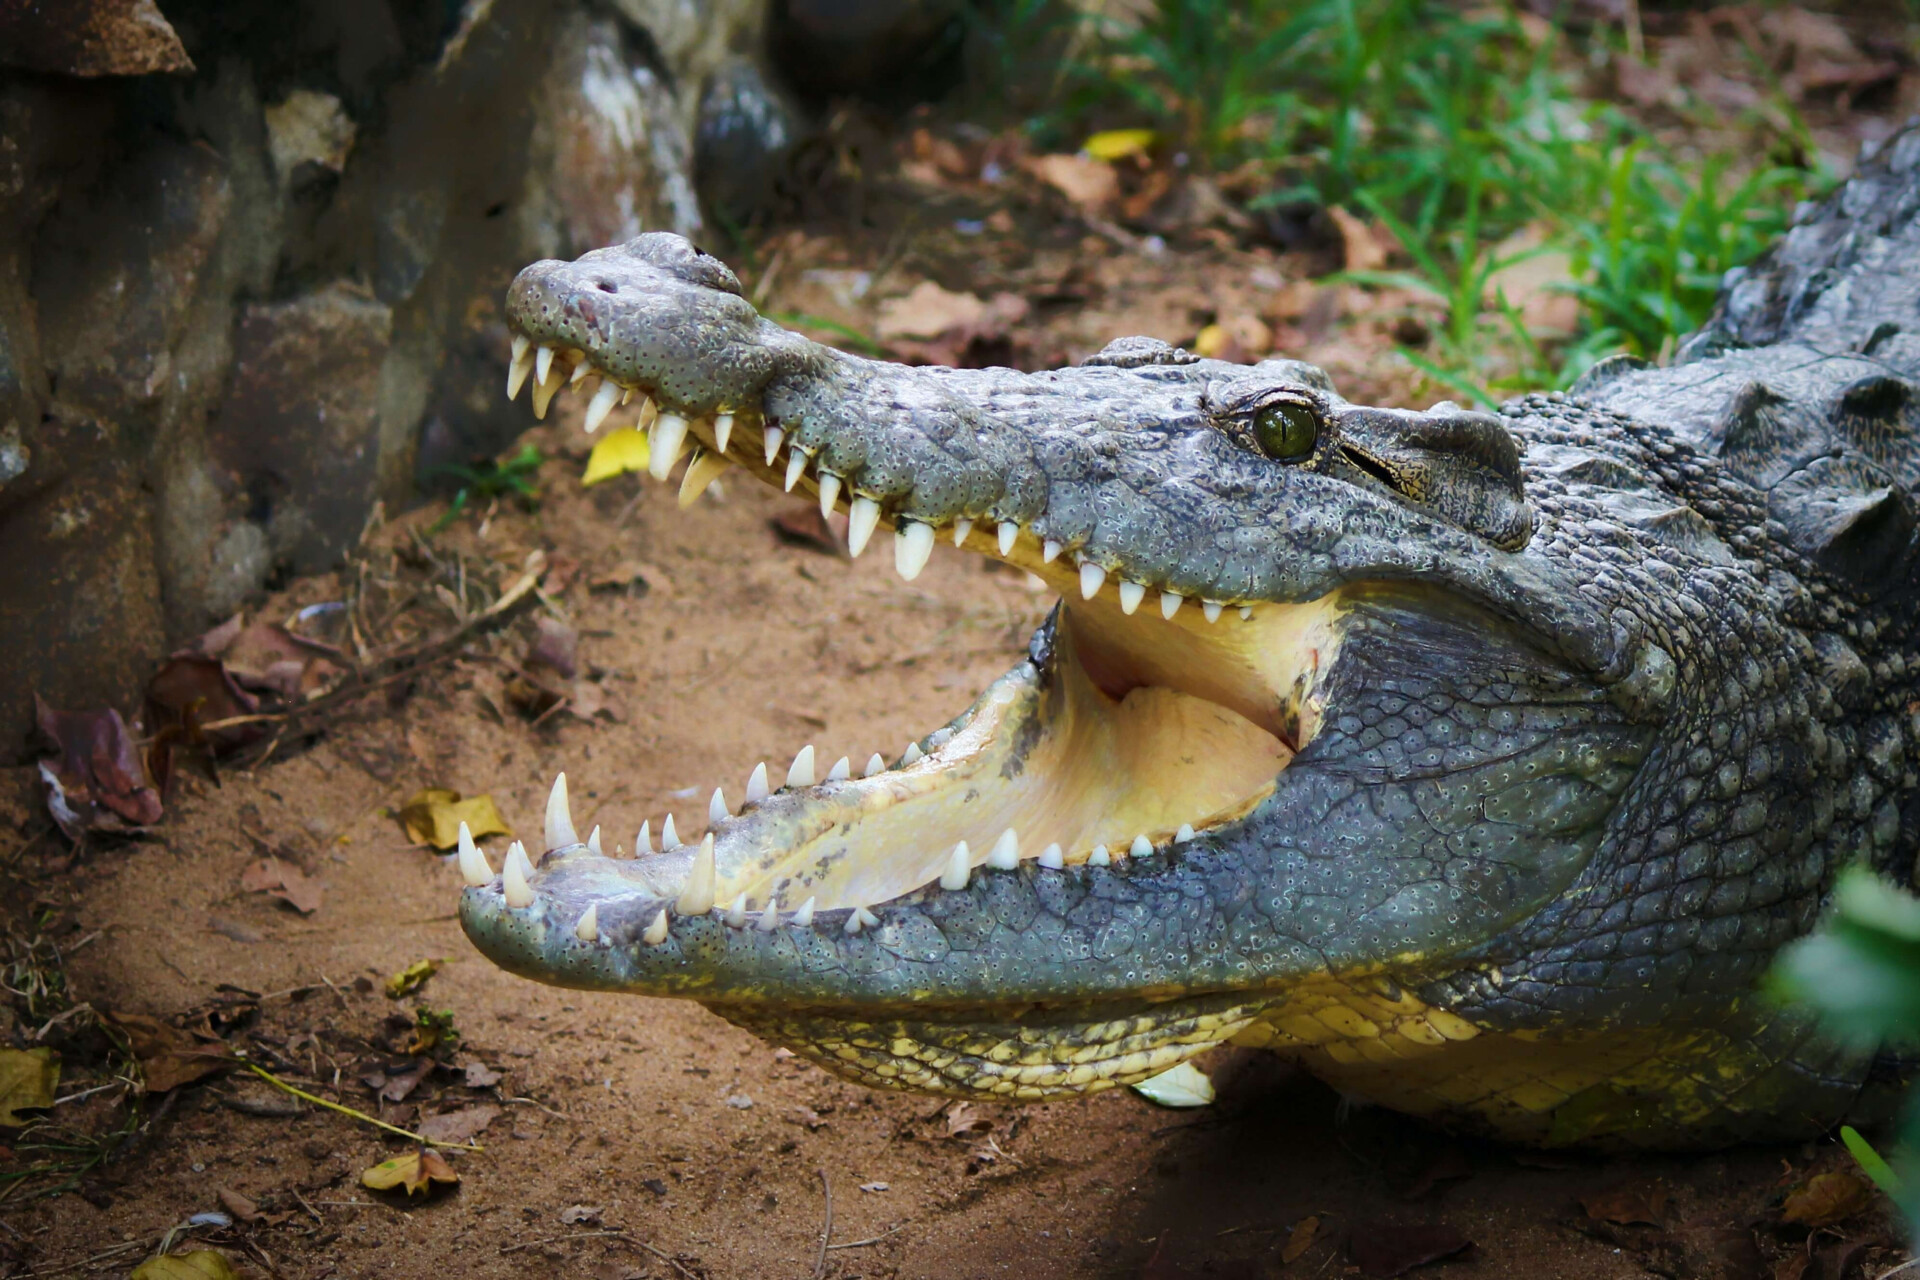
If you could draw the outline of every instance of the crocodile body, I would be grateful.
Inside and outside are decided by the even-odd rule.
[[[558,786],[542,854],[513,850],[499,875],[469,847],[461,919],[478,948],[509,970],[557,984],[691,998],[844,1074],[879,1085],[965,1095],[1047,1099],[1140,1080],[1224,1039],[1287,1051],[1340,1089],[1459,1127],[1527,1143],[1679,1147],[1806,1134],[1893,1106],[1902,1064],[1829,1044],[1755,990],[1776,951],[1812,927],[1838,871],[1855,860],[1911,881],[1920,844],[1920,131],[1909,127],[1724,291],[1714,317],[1667,368],[1609,360],[1569,392],[1525,396],[1488,415],[1444,404],[1417,413],[1348,404],[1318,369],[1287,360],[1225,365],[1145,339],[1122,340],[1078,367],[1039,373],[902,367],[826,349],[758,317],[723,264],[668,234],[525,269],[508,295],[516,346],[510,394],[531,379],[537,409],[573,382],[594,390],[590,426],[631,391],[650,425],[659,476],[692,444],[684,495],[730,465],[847,509],[856,551],[877,529],[911,578],[937,538],[1040,574],[1062,597],[1022,663],[897,760],[822,778],[805,752],[778,788],[757,774],[744,807],[716,801],[707,838],[612,858],[578,841]]]

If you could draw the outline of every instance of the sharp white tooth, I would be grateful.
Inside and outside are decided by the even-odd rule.
[[[536,418],[543,420],[553,398],[561,389],[564,384],[564,378],[548,370],[547,374],[537,377],[533,385],[532,402]],[[543,353],[549,349],[542,348]]]
[[[578,840],[570,816],[566,778],[563,772],[557,775],[549,797],[545,819],[546,848],[550,851],[577,844]]]
[[[556,351],[554,347],[543,344],[537,348],[535,368],[536,380],[541,383],[547,382]]]
[[[709,809],[709,823],[717,824],[731,817],[731,812],[725,801],[722,788],[717,787],[710,798]]]
[[[1106,569],[1091,561],[1085,561],[1080,566],[1080,586],[1083,599],[1090,599],[1097,594],[1106,577]]]
[[[709,832],[704,838],[693,860],[685,883],[675,905],[675,912],[683,917],[701,916],[712,910],[715,900],[716,869],[713,836]]]
[[[784,481],[784,489],[790,493],[797,482],[804,474],[808,459],[808,454],[797,446],[790,453]]]
[[[1171,620],[1184,602],[1184,597],[1171,591],[1162,591],[1160,597],[1160,610],[1164,619]]]
[[[595,376],[596,371],[590,362],[583,358],[576,362],[573,367],[568,382],[569,386],[577,385],[591,377]]]
[[[1019,859],[1017,834],[1012,827],[1005,829],[990,850],[986,860],[986,865],[998,870],[1012,870],[1017,867]]]
[[[1252,605],[1243,605],[1239,607],[1239,613],[1242,620],[1250,620],[1254,611]]]
[[[730,927],[739,928],[745,926],[747,895],[743,892],[738,894],[729,906],[725,915],[725,921]]]
[[[663,906],[642,934],[642,941],[649,946],[659,946],[667,940],[669,926],[667,911]]]
[[[1142,584],[1130,581],[1122,581],[1118,588],[1119,601],[1124,614],[1131,615],[1135,612],[1145,596],[1146,587]]]
[[[934,529],[930,524],[911,522],[898,527],[895,540],[895,556],[897,573],[908,582],[914,580],[924,568],[931,554],[934,542]]]
[[[878,924],[878,918],[863,905],[855,908],[848,918],[843,928],[844,932],[850,935],[857,934],[866,928],[872,927]]]
[[[966,888],[969,882],[971,867],[971,855],[967,844],[964,840],[957,843],[951,853],[948,863],[939,880],[941,888],[948,891],[958,891]]]
[[[640,407],[636,412],[634,425],[637,429],[650,430],[659,415],[656,403],[650,395],[644,395]],[[623,396],[622,404],[627,403],[627,397]]]
[[[820,512],[823,518],[830,517],[837,502],[842,482],[840,476],[823,471],[818,474],[818,492]]]
[[[863,777],[871,778],[885,771],[887,767],[882,756],[877,752],[872,754],[864,769]]]
[[[1043,541],[1042,553],[1044,563],[1050,563],[1057,558],[1062,549],[1062,544],[1056,540],[1048,539]]]
[[[654,849],[651,837],[650,820],[644,821],[635,838],[634,847],[636,857],[653,853]]]
[[[588,404],[583,423],[585,431],[590,434],[596,431],[619,401],[623,389],[609,379],[604,380]]]
[[[784,429],[774,426],[767,426],[764,430],[764,456],[766,465],[771,467],[777,455],[785,436]],[[791,490],[791,483],[787,487]]]
[[[810,928],[813,922],[816,899],[810,895],[791,918],[790,923],[794,926],[800,928]]]
[[[812,786],[815,780],[814,763],[814,751],[812,745],[808,743],[796,755],[787,774],[785,785],[789,787],[805,787]]]
[[[843,925],[843,932],[848,935],[856,935],[862,930],[863,924],[857,910],[848,916]]]
[[[767,799],[770,792],[766,767],[764,761],[755,765],[746,785],[745,799],[748,804],[757,804]]]
[[[649,473],[655,480],[665,481],[672,467],[678,459],[688,428],[687,420],[678,414],[661,412],[655,421],[650,439]]]
[[[1001,556],[1005,557],[1010,554],[1017,540],[1019,530],[1017,525],[1011,521],[1001,521],[997,528],[998,549]]]
[[[1153,851],[1153,846],[1144,833],[1136,835],[1129,848],[1128,857],[1138,858],[1150,856]]]
[[[764,933],[773,933],[780,923],[777,897],[769,899],[756,924],[757,930]]]
[[[509,400],[514,400],[535,366],[531,350],[531,339],[524,335],[515,335],[512,339],[510,365],[506,389]]]
[[[734,465],[725,455],[695,449],[693,459],[684,474],[678,493],[677,503],[681,509],[689,508],[711,484]]]
[[[502,876],[504,898],[507,906],[516,909],[524,908],[532,904],[534,897],[529,881],[531,865],[522,845],[516,842],[509,849]]]
[[[961,547],[970,533],[974,522],[967,518],[958,518],[954,523],[952,529],[952,542],[955,547]]]
[[[851,773],[849,757],[841,756],[830,769],[826,778],[828,782],[849,780]]]
[[[682,847],[682,841],[678,836],[675,828],[673,815],[669,813],[664,820],[661,835],[661,847],[663,851],[668,851]]]
[[[493,872],[483,852],[479,850],[472,837],[467,823],[461,822],[458,832],[458,865],[465,883],[472,888],[488,885],[493,879]]]
[[[730,413],[718,413],[713,421],[714,438],[718,451],[725,453],[728,449],[734,424],[734,415]]]
[[[924,754],[917,742],[909,742],[902,757],[902,767],[911,766],[923,758]]]
[[[1195,831],[1190,824],[1183,823],[1179,826],[1174,837],[1174,843],[1182,844],[1192,841],[1195,837]]]
[[[589,834],[586,844],[589,851],[597,856],[604,856],[601,841],[601,829],[597,824]]]
[[[870,498],[856,496],[850,501],[848,535],[849,554],[856,558],[861,554],[876,528],[880,515],[879,504]]]
[[[579,919],[575,927],[575,937],[584,942],[594,942],[598,939],[597,916],[597,903],[590,905]]]
[[[1216,602],[1202,600],[1203,615],[1209,623],[1217,622],[1222,612],[1222,605]]]
[[[1038,865],[1044,868],[1059,870],[1064,868],[1065,864],[1061,845],[1057,843],[1051,843],[1039,854]]]
[[[1090,866],[1105,867],[1110,865],[1111,860],[1108,848],[1103,844],[1095,846],[1088,858],[1086,865]]]

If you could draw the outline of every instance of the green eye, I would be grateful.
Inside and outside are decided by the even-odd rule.
[[[1260,411],[1254,420],[1253,431],[1256,441],[1264,452],[1278,460],[1292,462],[1311,456],[1317,443],[1319,419],[1308,405],[1290,401],[1282,401]]]

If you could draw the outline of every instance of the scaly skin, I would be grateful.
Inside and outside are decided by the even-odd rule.
[[[1778,947],[1812,927],[1837,871],[1855,858],[1907,880],[1920,847],[1920,559],[1912,510],[1920,468],[1920,132],[1906,131],[1749,272],[1736,273],[1713,321],[1668,369],[1610,361],[1569,393],[1525,396],[1490,416],[1443,404],[1421,414],[1348,405],[1319,370],[1285,359],[1238,367],[1133,338],[1070,370],[904,368],[828,350],[758,317],[723,264],[664,233],[523,271],[508,295],[520,378],[541,346],[561,353],[535,382],[541,410],[577,360],[668,410],[654,437],[670,447],[683,419],[700,447],[689,492],[718,470],[719,422],[732,424],[724,459],[775,483],[837,486],[854,522],[892,525],[903,573],[918,572],[930,530],[1046,577],[1065,597],[1021,663],[960,717],[873,778],[794,783],[716,820],[711,843],[621,860],[578,844],[559,799],[538,869],[517,862],[498,877],[470,850],[461,921],[478,948],[512,972],[563,985],[688,997],[857,1079],[925,1091],[1042,1099],[1143,1079],[1225,1038],[1286,1050],[1340,1088],[1460,1127],[1539,1144],[1683,1146],[1796,1135],[1887,1110],[1904,1068],[1825,1044],[1754,991]],[[982,860],[1003,824],[1059,843],[1027,839]]]

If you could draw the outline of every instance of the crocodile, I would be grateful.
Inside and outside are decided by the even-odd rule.
[[[731,467],[845,513],[854,556],[890,529],[895,568],[914,579],[940,539],[1040,577],[1059,597],[1021,662],[898,757],[820,769],[806,747],[782,777],[755,769],[738,804],[716,789],[701,839],[644,826],[623,857],[577,834],[560,777],[537,858],[515,843],[500,870],[463,838],[461,922],[476,948],[510,972],[563,986],[686,998],[841,1075],[880,1087],[1001,1100],[1056,1099],[1143,1081],[1222,1041],[1277,1049],[1346,1095],[1517,1144],[1686,1148],[1800,1136],[1889,1113],[1913,1071],[1888,1049],[1832,1044],[1806,1016],[1767,999],[1761,980],[1779,948],[1815,926],[1838,873],[1856,862],[1911,880],[1920,846],[1920,388],[1920,125],[1892,136],[1750,267],[1728,274],[1709,320],[1662,364],[1609,357],[1572,385],[1483,411],[1444,402],[1418,412],[1348,403],[1321,370],[1290,358],[1226,364],[1147,338],[1120,339],[1076,366],[1040,372],[902,366],[821,346],[760,316],[726,264],[670,233],[526,267],[509,287],[510,397],[530,384],[536,414],[576,387],[589,431],[636,399],[659,480],[684,461],[683,502]]]

